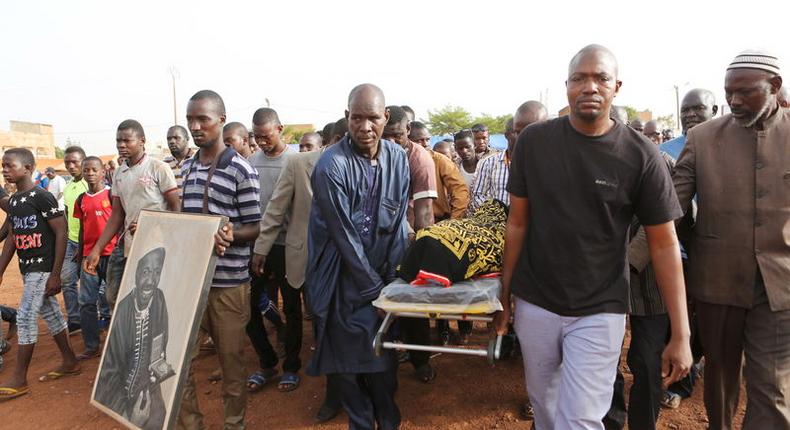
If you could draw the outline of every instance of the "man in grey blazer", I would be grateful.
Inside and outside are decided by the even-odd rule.
[[[300,289],[304,282],[307,263],[307,236],[313,193],[311,182],[311,176],[314,166],[324,151],[316,151],[293,154],[287,159],[261,222],[261,231],[255,243],[252,264],[253,273],[262,275],[266,259],[286,221],[288,229],[285,238],[286,281],[291,288]],[[325,401],[316,417],[316,421],[323,422],[333,418],[339,411],[340,405],[338,396],[328,384]],[[302,343],[300,329],[298,344]]]
[[[725,94],[732,113],[696,126],[688,132],[686,145],[675,168],[673,178],[681,205],[685,209],[690,207],[693,197],[697,194],[698,212],[689,249],[689,292],[695,302],[701,339],[705,355],[704,398],[711,429],[730,429],[738,403],[743,352],[746,360],[745,372],[748,399],[743,429],[790,429],[790,317],[790,110],[780,108],[776,97],[783,85],[776,56],[757,51],[746,51],[735,58],[728,68],[725,77]]]

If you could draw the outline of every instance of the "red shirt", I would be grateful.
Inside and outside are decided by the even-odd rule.
[[[112,212],[112,207],[110,199],[110,189],[106,188],[97,194],[84,193],[78,197],[73,213],[73,217],[81,220],[83,247],[83,256],[89,255],[106,226],[108,220]],[[115,246],[117,239],[117,235],[107,245],[101,253],[102,256],[107,256],[111,254]]]

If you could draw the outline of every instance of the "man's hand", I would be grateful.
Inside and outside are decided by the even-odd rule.
[[[263,276],[264,273],[264,269],[266,261],[266,256],[260,254],[254,253],[251,263],[251,267],[252,273],[259,277]]]
[[[95,274],[98,270],[96,268],[100,260],[100,256],[97,248],[95,247],[88,256],[83,259],[83,270],[91,274]]]
[[[61,291],[61,283],[60,274],[53,274],[51,273],[47,280],[44,294],[44,298],[53,296],[57,294]]]
[[[673,383],[681,379],[687,375],[692,365],[693,361],[688,338],[677,338],[673,336],[665,348],[662,354],[662,384],[665,390]]]
[[[234,236],[233,235],[233,227],[232,223],[228,222],[218,230],[214,237],[215,239],[215,251],[219,256],[223,256],[227,248],[232,244]]]
[[[509,299],[501,300],[502,302],[503,310],[495,314],[493,323],[493,327],[496,335],[500,336],[504,335],[508,333],[508,324],[510,323],[511,313],[511,304]]]

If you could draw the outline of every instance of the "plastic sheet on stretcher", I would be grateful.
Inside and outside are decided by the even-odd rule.
[[[378,308],[388,312],[413,312],[443,314],[490,314],[503,309],[502,305],[498,298],[501,286],[499,278],[482,278],[468,280],[452,284],[450,287],[428,286],[414,286],[404,281],[399,279],[383,288],[379,296],[372,304]]]

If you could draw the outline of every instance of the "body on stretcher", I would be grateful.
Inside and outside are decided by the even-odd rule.
[[[397,280],[382,289],[379,297],[372,304],[385,312],[385,317],[374,339],[374,349],[377,355],[381,355],[382,349],[399,349],[461,354],[486,357],[490,363],[499,358],[502,340],[501,335],[490,340],[487,348],[465,348],[407,344],[385,341],[384,337],[392,324],[397,317],[425,318],[490,322],[494,319],[492,314],[503,309],[498,297],[501,288],[500,277],[472,279],[456,283],[447,288],[436,286],[414,286],[402,280]]]

